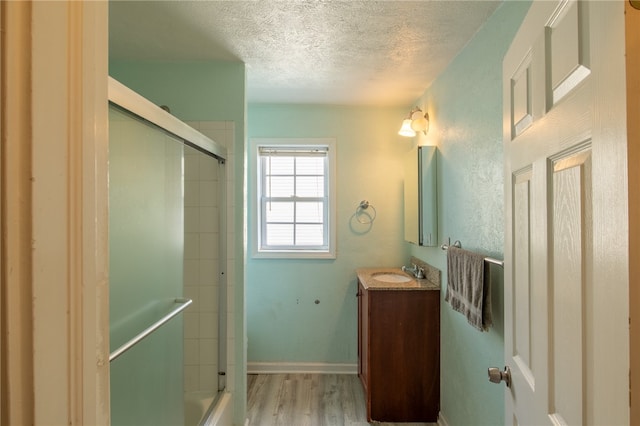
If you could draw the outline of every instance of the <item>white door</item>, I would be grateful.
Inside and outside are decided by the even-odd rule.
[[[505,362],[511,369],[511,388],[506,388],[505,423],[524,425],[562,424],[577,425],[620,425],[629,423],[628,256],[624,58],[624,2],[534,1],[504,60],[503,66],[504,94],[505,201]]]

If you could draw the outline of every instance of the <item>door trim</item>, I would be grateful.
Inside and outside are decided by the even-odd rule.
[[[107,163],[108,119],[107,110],[108,2],[79,2],[67,0],[58,2],[2,2],[2,124],[2,183],[0,194],[2,205],[2,334],[2,424],[109,424],[108,324]]]
[[[629,259],[640,259],[640,219],[640,196],[637,189],[640,184],[640,153],[640,123],[638,119],[640,112],[640,81],[637,77],[640,72],[640,11],[627,2],[625,11],[626,65],[627,100],[627,132],[629,196]],[[629,265],[630,355],[630,424],[640,424],[640,262],[629,261]]]

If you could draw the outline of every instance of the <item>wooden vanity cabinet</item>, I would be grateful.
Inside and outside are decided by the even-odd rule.
[[[368,421],[395,422],[436,422],[438,417],[440,393],[440,291],[419,289],[366,289],[359,280],[358,287],[358,371],[364,390]]]

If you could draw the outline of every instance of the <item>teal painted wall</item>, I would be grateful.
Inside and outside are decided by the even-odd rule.
[[[109,65],[109,72],[111,76],[156,104],[170,106],[172,114],[184,121],[235,121],[235,132],[234,155],[228,159],[233,165],[234,192],[233,196],[235,241],[229,241],[228,246],[233,252],[228,255],[236,259],[233,271],[228,271],[233,280],[234,290],[233,305],[227,307],[235,313],[229,341],[233,346],[229,352],[235,354],[234,360],[230,360],[234,365],[235,371],[228,376],[228,380],[233,380],[234,398],[234,421],[238,424],[244,424],[246,401],[246,359],[245,342],[244,247],[243,239],[244,229],[244,160],[246,125],[245,65],[243,63],[215,61],[207,62],[166,62],[120,61],[111,59]]]
[[[236,140],[244,140],[244,134],[242,134],[245,111],[245,67],[243,63],[215,61],[207,62],[151,62],[110,60],[109,65],[109,75],[146,97],[156,105],[169,105],[172,114],[184,121],[227,120],[236,120]]]
[[[431,128],[428,136],[418,143],[438,145],[438,199],[439,233],[441,241],[460,240],[465,248],[499,258],[503,258],[504,226],[503,152],[502,143],[502,59],[531,2],[507,1],[495,13],[440,77],[433,82],[418,103],[425,106],[431,117]],[[492,298],[494,325],[489,332],[481,333],[470,326],[462,315],[453,311],[444,301],[447,278],[445,252],[437,248],[426,248],[410,245],[411,254],[437,267],[443,272],[443,284],[441,318],[441,411],[449,425],[493,425],[504,424],[504,387],[490,384],[487,379],[487,366],[504,367],[503,312],[503,271],[498,267],[492,267]]]
[[[407,109],[363,107],[255,104],[248,107],[248,138],[334,137],[337,147],[337,258],[333,260],[295,260],[253,259],[248,253],[246,271],[248,362],[319,363],[357,363],[356,318],[357,314],[355,269],[360,267],[399,266],[408,261],[408,247],[403,241],[402,214],[403,156],[411,148],[412,140],[396,135],[402,120],[407,113]],[[256,189],[255,165],[248,164],[248,245],[253,244]],[[371,228],[358,224],[353,218],[356,207],[363,198],[369,200],[377,210],[377,217]]]

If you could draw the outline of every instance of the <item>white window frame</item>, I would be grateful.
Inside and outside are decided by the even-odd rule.
[[[335,138],[293,138],[289,139],[275,138],[258,138],[250,140],[249,163],[256,166],[252,168],[255,175],[255,194],[252,211],[253,220],[252,241],[252,257],[256,258],[325,259],[336,259],[336,159]],[[276,149],[301,149],[310,150],[315,148],[327,150],[327,162],[325,174],[327,193],[327,207],[325,216],[326,232],[328,240],[328,246],[321,248],[302,248],[290,247],[277,249],[266,247],[262,244],[264,222],[261,212],[262,182],[259,150],[266,147]]]

